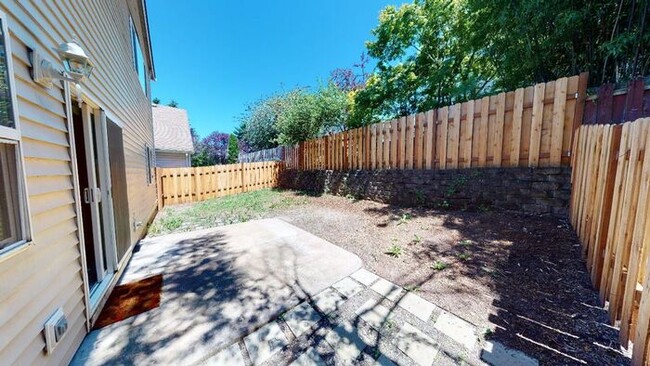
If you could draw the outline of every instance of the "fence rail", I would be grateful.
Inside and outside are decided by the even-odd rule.
[[[200,201],[212,198],[277,186],[279,172],[281,168],[282,162],[260,162],[258,163],[246,163],[186,168],[158,168],[156,171],[158,187],[158,203],[159,209],[168,205]]]
[[[573,132],[581,124],[588,74],[561,79],[446,107],[359,128],[307,141],[286,149],[285,160],[287,168],[348,170],[353,169],[448,169],[478,167],[524,166],[550,166],[569,165]]]
[[[628,340],[634,343],[633,364],[639,365],[645,362],[648,342],[648,333],[650,322],[650,274],[648,268],[648,256],[650,252],[650,146],[650,117],[619,125],[585,125],[578,130],[575,142],[572,182],[573,186],[570,213],[571,222],[581,240],[593,284],[599,291],[602,302],[608,301],[611,324],[620,323],[620,343],[626,347]]]

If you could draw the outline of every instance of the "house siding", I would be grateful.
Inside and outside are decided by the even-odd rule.
[[[190,167],[188,156],[187,158],[186,153],[178,153],[170,152],[156,151],[156,166],[162,168]]]
[[[142,90],[132,62],[132,51],[129,27],[129,5],[126,1],[74,0],[56,1],[52,0],[32,1],[2,0],[0,10],[6,14],[11,45],[18,116],[20,123],[34,244],[0,262],[0,365],[48,364],[52,365],[67,364],[86,334],[86,310],[81,256],[77,223],[72,154],[65,92],[62,83],[58,82],[49,90],[33,82],[30,76],[27,46],[34,48],[56,65],[59,59],[52,49],[76,35],[79,42],[93,60],[95,67],[92,77],[83,83],[84,93],[104,110],[108,117],[123,127],[132,245],[143,235],[147,225],[136,227],[135,222],[146,223],[155,211],[156,184],[147,184],[145,146],[153,146],[152,118],[149,99]],[[62,307],[68,319],[69,329],[52,354],[47,356],[42,332],[44,322],[58,307]]]

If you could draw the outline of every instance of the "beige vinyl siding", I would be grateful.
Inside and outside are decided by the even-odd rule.
[[[185,153],[156,151],[156,166],[163,168],[186,167],[190,166],[188,163],[188,158]]]
[[[133,67],[131,41],[129,31],[129,11],[126,1],[70,0],[54,1],[2,0],[0,10],[6,13],[9,31],[22,140],[33,234],[33,245],[15,255],[0,261],[0,365],[67,364],[86,333],[86,321],[81,256],[78,236],[71,151],[64,91],[60,81],[48,90],[34,83],[29,74],[27,46],[33,47],[55,64],[60,63],[53,49],[76,34],[79,42],[93,60],[95,67],[92,77],[83,83],[84,93],[107,112],[107,116],[123,127],[129,202],[131,224],[137,221],[146,222],[155,209],[155,185],[146,183],[144,145],[153,146],[150,101],[143,92]],[[58,307],[62,307],[69,321],[69,330],[52,355],[46,355],[42,331],[44,322]],[[143,235],[144,226],[136,229],[131,225],[131,241],[135,242]]]

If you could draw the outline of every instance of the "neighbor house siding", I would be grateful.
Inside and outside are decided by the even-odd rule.
[[[2,0],[0,9],[7,14],[19,114],[33,232],[33,245],[13,256],[0,261],[0,365],[19,364],[67,364],[86,333],[86,321],[81,256],[79,245],[70,141],[64,90],[61,83],[56,82],[54,87],[47,89],[35,84],[29,75],[28,46],[34,48],[55,64],[59,62],[53,48],[77,35],[78,41],[94,61],[95,67],[92,77],[83,83],[84,93],[107,112],[108,116],[123,127],[132,241],[138,241],[146,226],[135,228],[134,221],[146,222],[154,211],[156,196],[154,184],[147,185],[144,145],[153,146],[150,102],[140,86],[133,64],[129,24],[129,10],[126,1],[31,1]],[[44,322],[59,306],[63,308],[69,322],[69,330],[52,355],[46,355],[42,331]]]
[[[160,151],[156,151],[156,166],[163,168],[186,167],[190,166],[188,157],[187,157],[186,153],[164,152]]]

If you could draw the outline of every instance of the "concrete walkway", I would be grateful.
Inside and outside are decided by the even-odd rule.
[[[452,365],[456,364],[537,365],[537,360],[497,343],[479,342],[475,326],[441,309],[412,292],[407,291],[363,269],[360,260],[355,255],[280,220],[256,221],[213,229],[149,239],[143,242],[141,250],[135,254],[121,282],[125,283],[159,273],[165,275],[160,307],[89,334],[73,359],[74,365],[136,364],[231,365]]]

